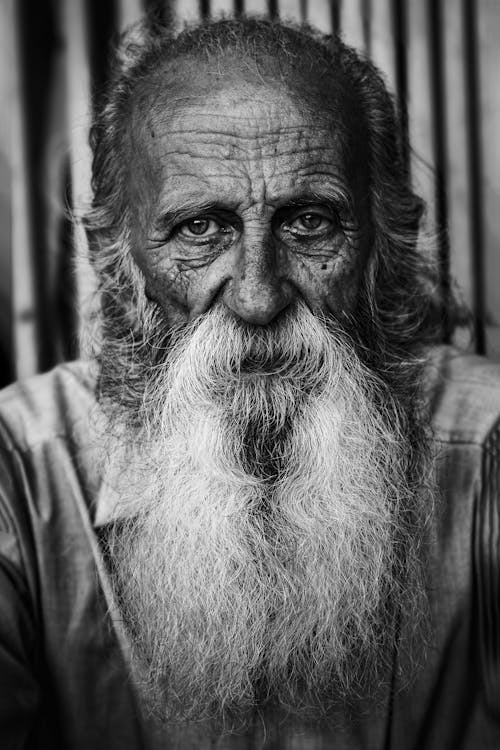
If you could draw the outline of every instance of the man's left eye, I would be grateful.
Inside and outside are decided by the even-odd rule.
[[[332,228],[333,224],[332,219],[319,212],[311,211],[307,211],[295,216],[294,218],[286,222],[286,229],[295,235],[300,236],[320,235]]]

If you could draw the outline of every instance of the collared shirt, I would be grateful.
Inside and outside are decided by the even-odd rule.
[[[494,750],[500,746],[500,367],[477,357],[467,356],[443,347],[435,352],[428,374],[439,493],[432,526],[435,547],[429,558],[428,580],[432,633],[422,655],[422,666],[409,685],[403,684],[398,663],[394,665],[386,700],[376,712],[352,721],[348,729],[327,736],[313,730],[295,736],[284,726],[271,728],[266,741],[258,724],[245,735],[190,745],[187,738],[176,743],[156,734],[141,716],[128,670],[129,646],[117,613],[99,547],[99,530],[115,512],[115,498],[101,480],[99,446],[93,440],[95,421],[99,419],[89,366],[81,362],[59,367],[50,373],[7,388],[0,397],[0,748],[43,748],[71,750],[155,750],[168,747],[275,748],[282,750],[355,750]]]

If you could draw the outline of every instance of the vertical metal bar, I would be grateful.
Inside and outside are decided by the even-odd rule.
[[[462,0],[465,57],[467,137],[467,161],[470,187],[469,196],[470,200],[471,230],[470,240],[473,251],[473,267],[474,271],[473,288],[473,307],[475,340],[477,353],[485,354],[485,345],[484,262],[484,221],[482,205],[481,155],[479,121],[479,87],[478,64],[477,23],[474,0]]]
[[[75,357],[77,322],[75,307],[75,281],[73,267],[72,223],[67,210],[71,190],[68,153],[68,128],[66,102],[66,75],[62,45],[53,58],[50,86],[44,92],[49,104],[46,123],[46,135],[43,140],[42,155],[42,179],[44,198],[41,202],[44,218],[40,225],[45,227],[42,259],[46,281],[46,305],[50,326],[43,339],[52,339],[52,351],[46,352],[52,356],[51,363],[42,363],[42,367],[50,366],[55,362]],[[54,19],[54,29],[59,28],[58,19]]]
[[[16,94],[12,81],[12,72],[14,68],[14,43],[15,35],[13,13],[13,0],[9,0],[0,5],[0,100],[4,105],[0,110],[0,281],[0,298],[1,302],[0,329],[0,385],[5,385],[13,379],[13,319],[12,310],[13,284],[12,267],[13,263],[12,228],[13,211],[12,206],[13,155],[12,120]]]
[[[24,134],[29,179],[27,187],[30,197],[30,213],[29,220],[34,229],[32,235],[32,258],[38,337],[38,361],[40,369],[48,369],[54,364],[59,334],[59,323],[54,304],[54,296],[50,294],[51,278],[51,251],[48,245],[48,213],[46,209],[47,200],[50,190],[48,172],[44,170],[44,156],[47,151],[50,132],[50,111],[54,95],[54,75],[55,61],[54,57],[56,20],[50,6],[40,18],[35,20],[25,4],[19,3],[18,8],[21,34],[19,51],[23,98]]]
[[[447,161],[446,168],[447,221],[450,255],[450,271],[452,278],[457,280],[464,300],[472,311],[473,305],[473,244],[471,240],[471,230],[470,191],[473,187],[468,174],[467,146],[468,132],[467,119],[465,58],[464,39],[464,16],[461,3],[446,1],[442,7],[442,20],[444,56],[444,80],[445,92]],[[458,331],[454,338],[459,345],[470,346],[470,332]]]
[[[407,51],[407,35],[408,37],[406,6],[404,0],[393,0],[392,7],[392,24],[394,40],[395,72],[396,87],[400,125],[402,135],[401,144],[402,142],[403,159],[407,172],[409,172],[408,123],[408,110],[407,106],[408,90]]]
[[[372,14],[372,0],[362,0],[361,4],[363,43],[364,48],[368,56],[371,56],[372,52],[371,26]]]
[[[11,219],[12,233],[12,277],[14,364],[15,374],[18,378],[26,377],[36,372],[38,368],[38,324],[37,326],[34,268],[34,248],[32,218],[26,137],[26,122],[21,74],[22,57],[20,51],[21,38],[20,27],[20,6],[11,1],[4,6],[13,34],[8,43],[12,44],[12,74],[11,141],[12,195],[11,199],[12,215]]]
[[[80,342],[85,329],[85,320],[91,307],[95,291],[95,278],[89,264],[86,237],[80,216],[90,204],[91,196],[90,184],[91,162],[91,153],[88,141],[88,135],[91,119],[90,63],[88,49],[88,33],[85,0],[74,0],[60,5],[66,42],[66,83],[71,165],[72,203],[75,215],[74,232],[76,270],[76,305],[80,315]]]
[[[427,11],[429,19],[431,66],[432,70],[431,87],[432,105],[434,117],[433,144],[435,163],[435,189],[436,223],[439,236],[439,254],[441,294],[445,304],[449,298],[450,290],[450,257],[448,231],[448,207],[446,189],[446,117],[443,61],[442,18],[441,0],[427,0]],[[444,334],[445,340],[449,340],[450,333],[448,321],[444,321]]]
[[[90,70],[90,86],[91,100],[94,106],[98,105],[106,84],[108,76],[108,63],[110,51],[110,44],[117,27],[117,20],[118,14],[115,2],[102,3],[98,0],[89,0],[85,3],[86,23],[87,32],[85,41],[88,52],[87,59]]]
[[[268,13],[271,19],[272,18],[276,18],[279,16],[278,1],[279,0],[268,0]]]
[[[429,18],[425,4],[421,2],[409,2],[407,6],[408,22],[410,32],[407,43],[408,90],[409,130],[410,131],[412,180],[414,188],[425,200],[427,205],[426,220],[426,229],[434,234],[436,228],[435,209],[434,151],[432,143],[432,135],[434,127],[434,113],[432,107],[431,85],[432,75],[429,50],[430,46]]]
[[[210,15],[210,0],[199,0],[199,9],[200,17],[204,19],[204,18],[208,18]]]
[[[341,0],[330,0],[330,12],[331,26],[332,30],[335,34],[339,33],[340,27],[341,5]]]
[[[479,117],[480,131],[479,135],[482,146],[481,173],[481,194],[483,245],[484,300],[483,304],[487,318],[485,329],[485,346],[488,356],[500,361],[500,295],[498,290],[500,279],[500,231],[499,208],[500,184],[500,108],[499,85],[500,57],[500,17],[498,0],[477,0],[475,7],[476,13],[477,75],[479,79],[479,89],[477,93],[480,108]]]

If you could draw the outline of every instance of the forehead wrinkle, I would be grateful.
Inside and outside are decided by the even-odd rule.
[[[182,148],[169,143],[159,156],[158,161],[164,194],[177,190],[187,181],[192,186],[194,180],[199,186],[198,193],[206,192],[216,195],[230,197],[240,193],[253,201],[279,203],[283,193],[296,193],[294,186],[309,178],[317,183],[327,181],[337,193],[350,194],[343,168],[331,148],[331,158],[320,148],[288,149],[284,152],[265,154],[261,144],[253,145],[252,149],[241,149],[229,156],[225,153],[227,146],[223,147],[224,154],[219,158],[217,152],[207,153],[204,144],[198,144],[198,153],[186,145]]]
[[[201,135],[207,137],[232,137],[241,140],[251,140],[260,136],[282,138],[306,132],[308,136],[313,128],[326,136],[332,135],[341,124],[339,117],[339,110],[324,101],[321,108],[313,113],[307,103],[281,87],[260,86],[253,91],[254,96],[242,97],[240,89],[229,87],[195,96],[185,96],[181,103],[179,99],[163,97],[163,102],[154,103],[151,109],[152,124],[173,134],[180,132],[187,137]],[[193,125],[193,111],[197,112],[195,123]],[[240,114],[238,110],[243,104],[244,112]],[[223,127],[220,126],[223,111]],[[318,127],[322,122],[325,127]]]
[[[264,161],[273,162],[274,171],[277,167],[280,172],[287,172],[286,165],[288,160],[291,170],[324,168],[327,164],[332,168],[342,171],[341,149],[337,139],[329,133],[316,131],[310,135],[296,131],[288,137],[289,133],[267,133],[260,136],[218,132],[207,133],[203,130],[193,130],[190,134],[180,133],[167,134],[153,146],[155,157],[163,167],[163,171],[176,169],[179,164],[183,170],[192,160],[197,162],[197,169],[206,164],[208,169],[216,161],[218,172],[223,165],[238,171],[242,165]],[[331,142],[326,146],[315,145],[314,141],[318,139]]]
[[[232,140],[236,143],[245,142],[251,143],[266,139],[273,142],[282,140],[302,142],[313,137],[329,140],[336,145],[340,140],[333,123],[323,127],[304,120],[295,124],[286,124],[281,116],[273,120],[266,121],[261,117],[242,116],[238,118],[219,113],[208,116],[203,112],[198,114],[196,125],[191,126],[192,116],[183,120],[178,120],[174,122],[165,122],[167,132],[163,138],[174,138],[178,135],[184,139],[191,139],[194,144],[198,138],[202,142],[208,140],[217,142],[218,139]],[[208,121],[206,125],[202,126],[203,121]],[[216,124],[212,126],[211,119]],[[220,123],[223,116],[223,124]]]
[[[279,138],[273,143],[257,144],[253,138],[249,140],[250,146],[230,139],[225,143],[219,140],[215,142],[205,141],[197,143],[186,143],[183,138],[177,147],[170,141],[160,151],[160,146],[156,147],[158,158],[164,158],[187,157],[193,160],[209,162],[215,159],[229,162],[236,161],[241,162],[246,161],[251,162],[259,159],[271,157],[278,162],[291,157],[298,157],[305,155],[314,157],[317,161],[308,158],[308,164],[325,164],[326,149],[314,148],[309,144],[302,144],[298,146],[280,147],[279,151],[276,151],[276,146],[279,142]],[[221,157],[213,153],[208,155],[206,151],[207,145],[216,148],[220,145]],[[336,151],[332,147],[331,152]],[[339,161],[338,156],[335,161]]]
[[[269,154],[276,158],[300,155],[302,153],[312,153],[328,146],[337,163],[343,152],[342,140],[335,123],[331,121],[324,124],[312,121],[295,110],[295,122],[287,122],[282,112],[274,111],[269,118],[267,107],[259,108],[253,113],[236,117],[227,111],[207,112],[206,108],[199,109],[193,107],[188,111],[180,116],[162,118],[163,132],[153,143],[149,138],[149,145],[156,151],[158,156],[167,156],[180,154],[195,158],[210,158],[207,147],[231,154],[239,154],[243,157],[252,158],[254,154]],[[314,145],[320,140],[321,146]],[[157,152],[161,148],[162,154]]]
[[[268,184],[285,180],[290,184],[290,189],[297,184],[302,184],[305,178],[311,178],[316,181],[325,180],[338,185],[341,190],[345,192],[349,191],[341,166],[328,163],[319,155],[313,160],[309,159],[302,164],[292,163],[284,163],[285,159],[273,160],[267,165],[268,160],[257,155],[243,160],[227,158],[219,160],[191,157],[186,160],[173,159],[167,164],[162,164],[161,169],[165,191],[169,190],[185,180],[191,183],[193,179],[207,189],[214,188],[220,191],[227,185],[246,177],[251,181],[263,179]]]
[[[186,97],[184,105],[178,106],[175,101],[166,97],[150,106],[150,128],[159,131],[161,140],[179,135],[183,138],[195,141],[198,137],[202,143],[216,143],[221,139],[230,139],[237,147],[239,143],[251,143],[265,137],[271,144],[279,140],[294,140],[297,144],[305,140],[309,141],[311,136],[338,141],[342,124],[338,109],[330,111],[326,104],[313,116],[309,110],[289,94],[268,86],[259,88],[255,91],[256,99],[242,97],[238,87],[228,87],[212,96],[206,92],[204,96]]]
[[[219,198],[227,205],[238,196],[238,204],[276,204],[286,200],[286,194],[295,194],[293,188],[297,179],[327,180],[336,186],[337,193],[349,193],[346,183],[341,133],[332,117],[325,121],[325,111],[315,120],[287,96],[269,99],[269,87],[263,102],[250,103],[238,97],[238,92],[231,91],[236,112],[230,109],[224,96],[215,97],[221,104],[220,110],[214,111],[214,101],[200,96],[194,102],[192,97],[187,107],[176,107],[170,111],[155,109],[150,126],[156,130],[155,137],[149,137],[145,145],[160,181],[154,203],[162,205],[182,189],[184,181],[196,181],[200,189],[195,191],[204,203]],[[285,112],[278,104],[286,103]],[[147,126],[142,129],[143,135],[147,135]]]

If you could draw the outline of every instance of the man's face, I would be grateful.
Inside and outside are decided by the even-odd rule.
[[[184,86],[182,92],[157,92],[146,123],[141,129],[132,172],[142,189],[134,202],[141,207],[136,218],[135,259],[145,276],[147,296],[161,305],[169,324],[186,324],[220,301],[245,322],[266,325],[287,308],[301,299],[313,312],[350,313],[355,305],[366,241],[359,181],[355,177],[353,165],[344,163],[338,103],[323,101],[325,111],[314,118],[282,84],[247,82],[242,75],[218,75],[217,84],[210,92],[211,73],[206,71],[203,82]]]

